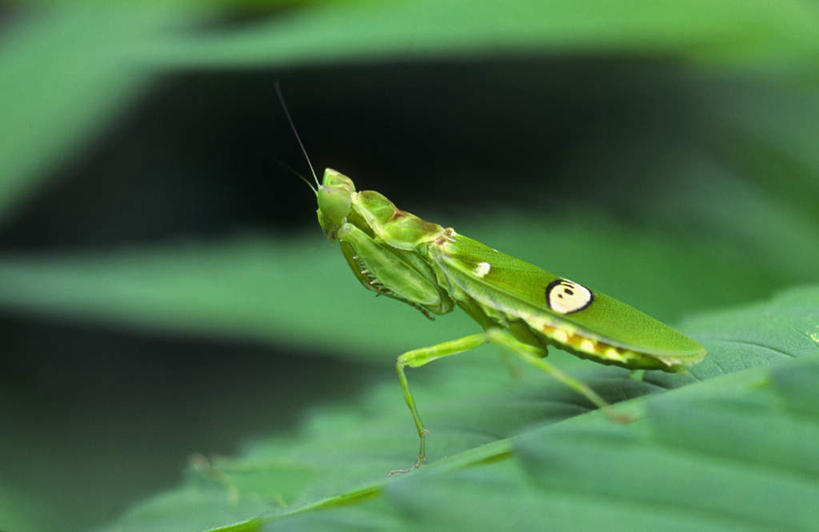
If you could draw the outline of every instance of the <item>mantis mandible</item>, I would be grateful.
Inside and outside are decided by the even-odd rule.
[[[376,191],[356,191],[352,179],[328,167],[320,184],[277,84],[276,90],[287,118],[310,168],[316,187],[304,178],[317,197],[319,225],[328,238],[339,243],[343,255],[356,278],[367,290],[409,304],[431,319],[433,314],[443,315],[459,307],[480,326],[483,332],[406,352],[397,357],[396,372],[420,440],[417,461],[408,470],[416,469],[425,459],[425,440],[428,432],[421,419],[406,377],[405,367],[416,368],[443,357],[454,355],[491,343],[544,371],[582,395],[613,418],[618,419],[608,403],[587,385],[563,372],[545,360],[550,345],[591,361],[635,370],[642,369],[678,372],[702,360],[706,352],[700,344],[648,315],[609,296],[498,251],[466,236],[397,208],[389,199]]]

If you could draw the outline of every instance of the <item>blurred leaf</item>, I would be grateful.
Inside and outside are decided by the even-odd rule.
[[[186,244],[146,250],[137,249],[72,256],[0,257],[0,305],[8,308],[136,326],[323,348],[334,353],[375,359],[389,365],[400,351],[474,332],[477,328],[459,310],[430,324],[416,310],[399,302],[376,298],[359,286],[335,245],[328,245],[319,233],[304,241],[251,238],[218,244]],[[500,215],[492,225],[473,225],[474,232],[462,231],[514,255],[592,286],[669,322],[690,310],[735,303],[764,296],[794,280],[745,260],[744,255],[681,242],[670,242],[662,235],[622,230],[610,225],[603,229],[596,225],[561,224],[545,219],[510,219]],[[606,264],[588,260],[591,251],[606,258]]]
[[[809,463],[819,448],[819,410],[802,406],[816,403],[816,385],[793,386],[794,381],[807,383],[819,378],[819,286],[785,293],[774,300],[697,319],[693,324],[721,331],[733,345],[703,336],[712,363],[698,377],[716,376],[680,389],[619,404],[641,420],[628,425],[614,425],[598,412],[580,415],[589,408],[573,393],[543,375],[530,370],[523,381],[510,382],[495,360],[483,353],[439,363],[410,376],[415,395],[430,431],[429,463],[417,473],[386,478],[385,471],[410,462],[417,446],[410,420],[396,383],[383,384],[370,391],[361,405],[339,405],[316,413],[297,436],[271,438],[251,445],[240,457],[200,461],[190,471],[190,479],[180,491],[163,494],[131,511],[111,531],[202,527],[201,519],[182,527],[195,504],[208,505],[206,515],[220,512],[243,524],[229,530],[440,529],[496,530],[505,526],[586,530],[606,524],[608,529],[651,530],[672,528],[682,530],[804,529],[819,516],[804,507],[818,496],[818,469]],[[663,388],[628,378],[624,369],[593,366],[584,379],[612,401],[649,394]],[[766,357],[754,352],[757,333],[788,350]],[[268,515],[262,518],[242,506],[266,501]],[[721,373],[740,367],[745,358],[750,369],[727,375]],[[746,336],[748,348],[732,349]]]
[[[144,87],[148,70],[134,53],[135,44],[154,39],[169,27],[196,20],[195,12],[157,8],[90,6],[75,4],[69,7],[33,10],[19,14],[14,24],[0,37],[0,129],[5,140],[0,145],[0,216],[9,216],[11,207],[27,195],[74,151],[83,146],[89,137],[100,131],[105,122],[124,112],[126,104]]]
[[[211,527],[213,523],[224,522],[235,518],[238,511],[240,515],[254,515],[262,513],[270,505],[269,501],[252,497],[231,500],[227,505],[224,488],[218,485],[209,486],[197,481],[193,486],[159,498],[133,511],[132,518],[139,523],[139,528],[132,529],[155,532],[172,532],[202,530]]]
[[[231,32],[185,35],[175,42],[163,41],[150,48],[150,60],[177,66],[245,66],[304,62],[462,55],[545,52],[635,53],[663,57],[673,55],[694,60],[757,66],[795,67],[814,73],[819,43],[819,10],[810,1],[786,0],[775,3],[759,0],[711,2],[707,0],[645,0],[624,5],[618,1],[520,0],[502,3],[478,3],[468,0],[418,0],[335,4],[312,9]]]
[[[18,489],[14,489],[4,484],[0,484],[0,530],[18,532],[39,532],[43,530],[57,529],[60,519],[56,512],[44,506],[40,500],[21,494]],[[8,478],[4,478],[4,482],[8,481]]]
[[[763,82],[742,90],[713,96],[706,104],[707,112],[716,119],[710,143],[739,168],[743,176],[760,185],[767,194],[783,200],[790,208],[811,218],[814,223],[819,223],[819,214],[812,199],[819,195],[819,152],[813,148],[812,139],[819,137],[819,122],[813,119],[819,112],[819,92],[814,85],[782,84]]]
[[[513,3],[476,5],[468,0],[430,1],[410,2],[335,2],[324,5],[309,5],[265,19],[226,27],[193,24],[214,13],[218,2],[198,4],[170,1],[141,5],[84,6],[75,4],[21,11],[0,42],[0,113],[3,130],[12,141],[0,145],[0,214],[8,216],[11,208],[33,192],[57,165],[78,150],[111,119],[122,114],[128,103],[147,86],[153,72],[170,67],[198,68],[203,66],[238,67],[360,60],[469,56],[483,54],[580,52],[600,55],[629,54],[667,58],[670,54],[697,61],[728,63],[746,68],[773,67],[772,73],[795,69],[814,81],[819,43],[819,11],[814,2],[794,0],[773,3],[763,0],[715,2],[704,0],[637,2],[625,10],[620,2],[605,0],[586,2],[519,0]]]

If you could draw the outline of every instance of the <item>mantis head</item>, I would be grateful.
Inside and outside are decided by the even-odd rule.
[[[324,173],[322,182],[317,191],[317,199],[318,207],[317,214],[320,226],[328,238],[334,239],[339,228],[346,222],[351,210],[352,200],[355,189],[353,182],[350,178],[331,168],[327,168]]]
[[[275,85],[276,92],[290,126],[305,158],[315,183],[315,187],[305,178],[296,173],[316,195],[318,204],[317,215],[320,226],[328,238],[333,240],[338,239],[338,231],[353,217],[352,224],[371,237],[376,235],[398,249],[411,249],[420,242],[432,240],[443,232],[441,226],[423,220],[409,213],[400,210],[389,200],[378,192],[370,191],[356,192],[353,182],[350,178],[332,168],[326,168],[323,175],[322,183],[319,184],[314,168],[288,110],[278,82]],[[354,199],[357,207],[353,210]]]

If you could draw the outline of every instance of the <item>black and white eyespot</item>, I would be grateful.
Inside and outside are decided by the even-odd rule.
[[[549,307],[556,312],[562,314],[566,314],[576,312],[589,306],[593,300],[593,295],[591,291],[581,285],[565,279],[559,279],[550,283],[545,290],[545,298]]]

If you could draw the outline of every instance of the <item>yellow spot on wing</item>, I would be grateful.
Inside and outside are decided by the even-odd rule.
[[[612,347],[608,347],[604,352],[603,355],[609,358],[616,359],[620,358],[620,354],[616,348]]]
[[[560,329],[555,329],[553,333],[552,332],[552,337],[557,341],[565,344],[568,343],[568,336],[566,332]]]

